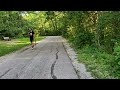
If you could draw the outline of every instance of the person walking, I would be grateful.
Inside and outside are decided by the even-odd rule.
[[[31,46],[33,50],[34,44],[33,41],[34,43],[35,34],[33,30],[31,28],[29,32],[29,33],[31,45]]]

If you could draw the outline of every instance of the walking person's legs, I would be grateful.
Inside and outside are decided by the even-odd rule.
[[[34,47],[33,38],[30,38],[31,45],[32,49]]]

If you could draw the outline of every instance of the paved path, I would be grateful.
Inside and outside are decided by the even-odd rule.
[[[4,57],[0,57],[0,79],[78,79],[78,77],[67,54],[63,45],[63,41],[62,37],[58,36],[50,36],[40,42],[35,47],[33,51],[31,48],[18,51],[18,52],[8,55]]]

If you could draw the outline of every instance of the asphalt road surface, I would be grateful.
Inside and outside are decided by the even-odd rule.
[[[61,36],[49,36],[43,40],[36,45],[32,51],[32,48],[25,49],[18,52],[16,52],[7,56],[3,57],[0,58],[0,79],[78,79],[78,77],[74,69],[70,59],[69,58],[67,54],[63,44],[63,40]]]

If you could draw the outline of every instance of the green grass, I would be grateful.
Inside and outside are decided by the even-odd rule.
[[[88,46],[85,47],[81,49],[77,49],[78,53],[78,57],[79,61],[80,62],[84,63],[86,66],[88,71],[92,72],[92,76],[97,79],[115,79],[120,78],[117,74],[116,76],[115,73],[113,71],[112,63],[113,63],[115,59],[113,55],[107,54],[108,53],[98,51],[96,48]]]
[[[102,47],[99,50],[93,46],[86,45],[86,46],[80,48],[76,45],[75,45],[73,41],[69,41],[69,42],[72,48],[73,47],[75,49],[78,55],[78,61],[81,63],[85,64],[88,72],[89,71],[91,72],[93,77],[96,79],[120,79],[120,41],[119,43],[115,45],[113,54],[110,54],[106,53]]]
[[[20,49],[31,44],[29,38],[19,38],[15,39],[11,41],[0,41],[0,56],[2,56],[10,53]],[[41,36],[43,37],[38,37],[37,36],[36,41],[39,41],[45,38],[45,36]]]

